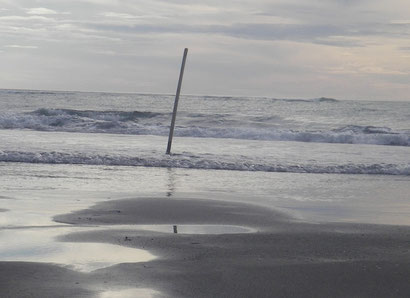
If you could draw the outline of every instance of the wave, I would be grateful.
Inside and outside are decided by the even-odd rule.
[[[180,113],[175,132],[175,136],[186,137],[226,138],[272,141],[290,141],[328,143],[361,144],[403,146],[410,146],[410,133],[396,132],[387,127],[349,125],[334,129],[328,130],[305,131],[285,129],[280,128],[283,119],[278,116],[264,116],[238,120],[233,118],[228,114],[218,114],[212,115],[188,113]],[[0,129],[28,129],[44,131],[56,131],[145,135],[154,135],[167,136],[169,128],[170,113],[160,113],[145,111],[104,111],[61,109],[43,109],[21,114],[5,113],[0,113]]]
[[[84,110],[62,109],[52,109],[42,108],[32,112],[19,114],[5,113],[0,114],[0,128],[5,129],[29,129],[43,131],[87,132],[94,133],[108,133],[131,134],[151,134],[152,131],[161,134],[165,132],[165,128],[161,130],[161,127],[157,125],[158,121],[154,122],[155,129],[150,129],[150,125],[144,125],[140,123],[154,118],[163,116],[168,118],[168,114],[159,113],[144,111],[106,111]]]
[[[326,102],[330,103],[339,102],[339,100],[333,98],[325,97],[315,98],[309,99],[287,98],[282,98],[260,97],[249,97],[227,96],[200,96],[201,99],[211,101],[211,100],[220,101],[235,101],[237,102],[242,101],[257,100],[267,100],[284,102],[293,103],[301,102],[308,103],[315,103]]]
[[[147,112],[133,111],[129,112],[119,111],[104,111],[84,110],[62,109],[50,109],[42,108],[30,113],[36,115],[50,117],[50,116],[75,117],[80,117],[93,119],[97,120],[101,120],[118,121],[122,122],[127,121],[135,121],[142,118],[151,118],[162,115],[161,113]]]
[[[222,156],[212,156],[208,155],[204,156],[188,154],[170,155],[159,154],[155,156],[134,157],[78,153],[50,152],[0,151],[0,162],[16,162],[29,163],[52,164],[72,164],[95,165],[118,166],[138,166],[151,167],[174,168],[206,169],[219,170],[251,171],[266,172],[312,173],[321,174],[356,174],[379,175],[410,175],[410,165],[384,164],[349,164],[331,165],[309,164],[281,164],[275,163],[267,164],[263,164],[241,158],[234,160],[227,160]]]
[[[275,101],[281,101],[290,103],[295,102],[314,103],[324,103],[322,102],[332,103],[339,102],[339,100],[333,98],[323,97],[319,97],[321,98],[305,99],[272,99]]]
[[[391,128],[385,127],[365,126],[350,125],[335,129],[332,131],[339,132],[349,132],[353,133],[370,134],[398,134],[394,132],[393,132]]]
[[[180,127],[176,133],[177,136],[190,137],[232,138],[237,139],[276,141],[293,141],[306,142],[329,143],[358,144],[386,145],[399,146],[410,146],[410,135],[401,133],[382,133],[376,132],[379,128],[363,127],[355,131],[345,128],[340,131],[336,130],[328,131],[299,131],[259,128],[214,128],[192,127]]]
[[[76,92],[64,91],[57,91],[39,90],[35,90],[15,89],[0,89],[1,94],[2,93],[9,94],[13,94],[20,95],[18,94],[29,95],[46,95],[65,94],[72,94]]]

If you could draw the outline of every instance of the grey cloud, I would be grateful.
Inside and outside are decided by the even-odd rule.
[[[37,49],[38,47],[39,46],[25,45],[18,45],[12,44],[14,45],[7,45],[3,47],[8,48],[13,48],[28,49]]]
[[[348,38],[362,35],[370,35],[376,32],[367,28],[362,31],[353,31],[347,28],[329,25],[312,25],[290,24],[244,24],[222,25],[202,25],[190,26],[181,24],[167,25],[161,25],[143,24],[132,26],[102,24],[87,24],[88,27],[97,30],[133,34],[173,33],[186,34],[213,34],[224,35],[243,39],[272,41],[275,40],[285,40],[307,42],[327,45],[340,46],[359,46],[362,44],[355,39]],[[336,39],[332,37],[347,37],[344,39]]]
[[[49,17],[41,16],[37,15],[29,16],[11,15],[7,16],[0,16],[0,21],[8,21],[12,22],[17,21],[15,22],[26,21],[41,22],[54,21],[54,19]]]
[[[235,24],[237,25],[227,26],[221,29],[218,33],[221,33],[237,37],[250,39],[271,40],[301,40],[306,41],[313,40],[317,38],[343,34],[344,30],[338,27],[323,25],[316,25],[280,24]]]
[[[316,39],[314,42],[314,43],[324,45],[340,47],[361,47],[365,46],[363,42],[353,39],[344,39],[340,40],[331,38],[323,38],[321,39]]]
[[[40,7],[38,8],[32,8],[27,10],[27,14],[36,15],[50,15],[57,14],[59,13],[54,10],[48,9],[49,8]]]
[[[358,5],[364,3],[369,2],[369,0],[331,0],[327,2],[334,3],[336,3],[342,5],[346,5],[351,6]]]
[[[182,24],[168,25],[163,25],[141,24],[133,26],[102,24],[88,24],[87,26],[93,29],[108,31],[113,31],[127,33],[211,33],[228,35],[237,37],[257,39],[267,40],[282,39],[296,39],[310,37],[320,37],[333,35],[343,33],[343,29],[331,26],[311,25],[301,25],[255,24],[246,24],[222,25],[197,25],[191,26]]]

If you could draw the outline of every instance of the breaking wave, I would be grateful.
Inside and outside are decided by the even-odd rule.
[[[282,129],[280,116],[251,117],[246,120],[237,120],[228,114],[217,114],[213,115],[201,114],[180,114],[175,132],[175,136],[186,137],[228,138],[239,139],[275,141],[289,141],[356,144],[388,145],[397,146],[410,146],[410,132],[397,132],[387,127],[348,125],[336,129],[304,131],[298,130]],[[49,109],[43,108],[27,113],[0,113],[0,129],[28,129],[44,131],[53,131],[126,134],[145,135],[157,135],[164,136],[168,134],[170,113],[160,113],[145,111],[104,111],[61,109]],[[318,99],[322,100],[332,100],[330,99]]]
[[[141,118],[150,118],[161,115],[160,113],[147,112],[133,111],[129,112],[117,111],[99,111],[85,110],[85,111],[69,109],[50,109],[42,108],[30,113],[31,114],[42,116],[67,116],[80,117],[94,119],[99,120],[122,121],[135,121]]]
[[[16,162],[29,163],[52,164],[73,164],[96,165],[119,166],[139,166],[150,167],[203,169],[222,170],[248,171],[271,172],[309,173],[326,174],[356,174],[379,175],[410,175],[410,164],[405,165],[389,164],[340,164],[336,165],[302,164],[258,163],[251,160],[238,159],[234,160],[230,159],[226,159],[222,156],[180,154],[171,156],[162,154],[155,156],[134,157],[124,156],[107,155],[76,153],[52,152],[35,152],[13,151],[0,151],[0,162]]]
[[[29,129],[43,131],[87,132],[96,133],[142,134],[150,134],[154,130],[149,129],[149,119],[152,123],[158,129],[157,133],[161,134],[161,126],[159,125],[161,116],[167,117],[167,114],[156,113],[145,111],[102,111],[84,110],[62,109],[52,109],[42,108],[32,112],[19,114],[7,113],[0,114],[0,128],[5,129]],[[152,120],[157,117],[159,120]]]
[[[347,127],[329,131],[300,131],[284,130],[268,128],[231,128],[213,128],[191,127],[180,127],[176,133],[177,136],[192,137],[230,138],[239,139],[277,141],[293,141],[306,142],[329,143],[360,144],[403,146],[410,146],[410,134],[387,132],[390,129],[367,126],[358,128],[357,125],[354,130]]]

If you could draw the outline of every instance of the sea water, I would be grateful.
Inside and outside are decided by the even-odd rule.
[[[345,101],[328,98],[304,99],[283,99],[260,97],[181,96],[171,156],[165,153],[173,103],[173,95],[96,93],[19,90],[0,90],[0,228],[3,236],[20,233],[25,237],[33,230],[32,237],[49,238],[47,230],[65,232],[52,220],[55,215],[86,208],[98,202],[123,198],[156,197],[226,200],[250,203],[283,211],[298,220],[321,223],[328,221],[410,225],[410,102],[376,102],[355,100]],[[11,252],[5,241],[1,241],[3,251]]]
[[[168,132],[174,97],[167,95],[64,92],[8,90],[0,90],[0,162],[14,162],[56,164],[79,164],[207,169],[276,172],[365,174],[410,175],[409,158],[410,136],[410,102],[385,102],[341,101],[329,98],[322,98],[309,100],[241,97],[182,96],[175,132],[175,148],[172,157],[163,154]]]
[[[399,200],[402,209],[408,208],[406,200],[409,195],[410,157],[410,102],[376,102],[355,100],[345,101],[328,98],[304,99],[282,99],[263,97],[181,96],[171,156],[165,154],[173,101],[173,95],[69,92],[22,90],[0,90],[0,167],[2,192],[4,196],[22,195],[24,191],[77,190],[79,181],[84,191],[113,190],[114,194],[140,192],[151,194],[156,190],[168,192],[166,183],[155,178],[168,179],[170,171],[184,175],[175,191],[200,193],[199,189],[233,193],[240,198],[243,194],[283,201],[286,206],[293,202],[316,201],[336,202],[343,201],[361,202],[364,190],[371,197],[365,200],[374,206],[382,192],[388,206]],[[392,184],[395,180],[394,193],[379,190],[377,186],[383,181],[386,191]],[[316,185],[319,179],[313,174],[320,174],[328,180],[328,185]],[[118,171],[127,172],[126,185],[116,180],[122,176]],[[290,185],[286,186],[281,182],[284,173],[306,174],[285,176]],[[8,209],[9,200],[0,200],[0,208]],[[311,181],[310,189],[299,189],[305,183],[298,180]],[[342,186],[346,188],[340,196],[334,191]],[[278,194],[284,187],[294,194]],[[142,186],[134,176],[141,176]],[[188,180],[190,187],[181,187]]]

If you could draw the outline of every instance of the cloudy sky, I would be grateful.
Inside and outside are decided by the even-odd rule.
[[[183,48],[188,46],[189,52],[183,88],[184,94],[233,95],[247,95],[292,98],[309,98],[325,96],[343,99],[392,100],[410,100],[410,0],[201,0],[0,0],[0,88],[165,93],[175,92]]]

